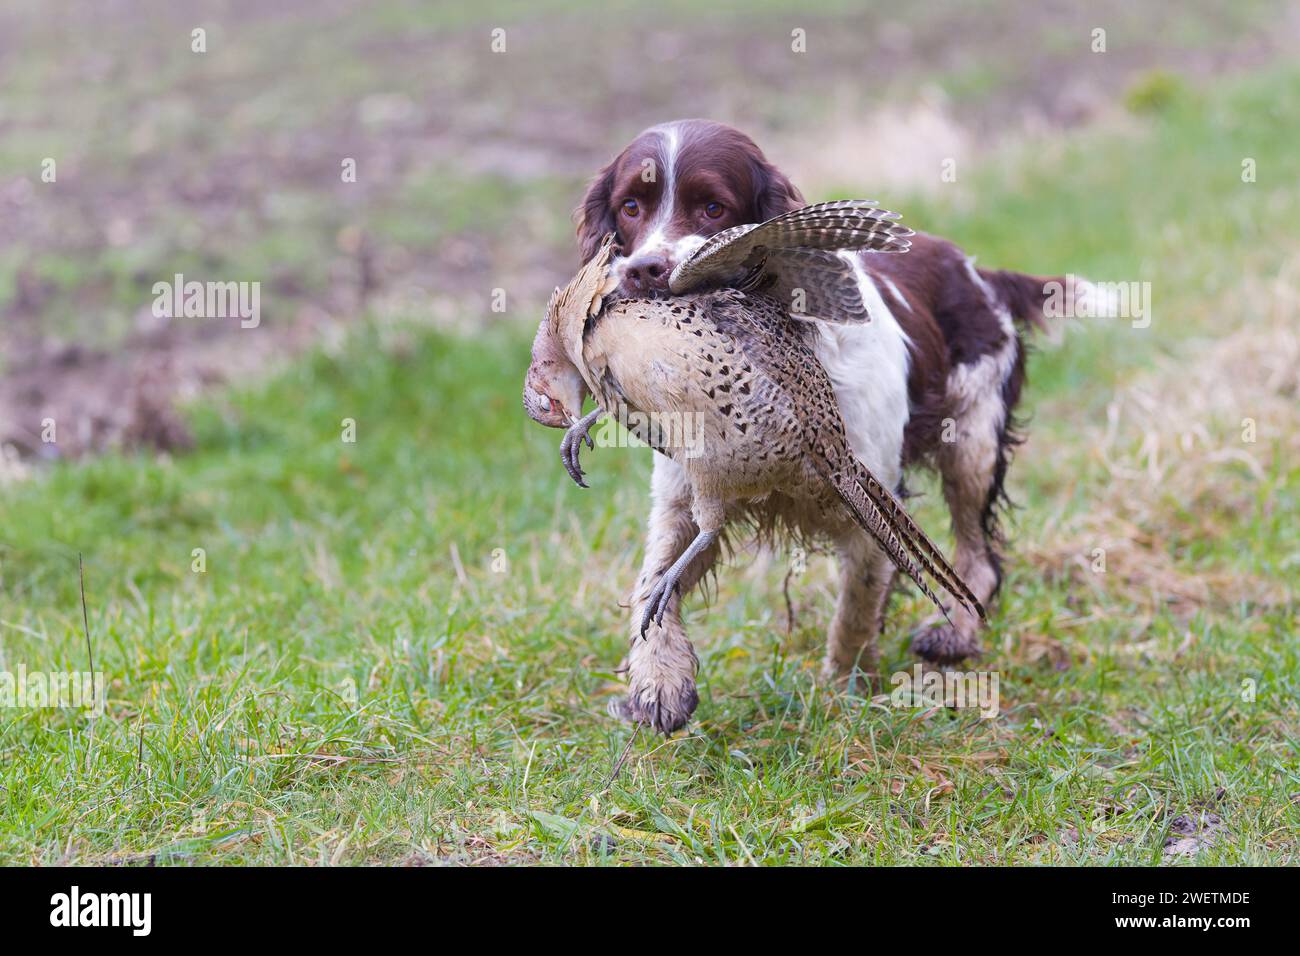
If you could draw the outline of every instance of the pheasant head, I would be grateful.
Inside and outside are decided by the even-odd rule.
[[[564,288],[555,288],[533,343],[532,360],[525,379],[524,408],[533,420],[549,427],[567,427],[579,418],[589,388],[582,374],[582,334],[587,320],[600,312],[605,297],[617,287],[617,279],[611,277],[609,267],[615,236],[609,233],[595,254]]]
[[[526,374],[523,395],[523,405],[530,418],[546,427],[567,428],[579,414],[588,390],[582,376],[563,350],[557,337],[552,333],[549,319],[542,319],[534,340],[531,362]]]

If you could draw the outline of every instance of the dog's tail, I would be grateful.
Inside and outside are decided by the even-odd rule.
[[[977,269],[978,274],[1001,305],[1006,308],[1017,323],[1047,332],[1062,319],[1077,316],[1111,317],[1119,314],[1115,294],[1102,285],[1071,274],[1053,277],[1034,276],[1006,270]]]

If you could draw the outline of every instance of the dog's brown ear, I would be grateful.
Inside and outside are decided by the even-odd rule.
[[[599,172],[589,185],[583,199],[574,212],[577,236],[580,249],[581,260],[584,264],[593,257],[607,234],[616,231],[615,217],[611,206],[615,172],[620,159],[616,158]]]
[[[761,156],[753,160],[753,174],[755,205],[753,222],[763,222],[776,216],[798,209],[806,204],[802,195],[787,176]]]

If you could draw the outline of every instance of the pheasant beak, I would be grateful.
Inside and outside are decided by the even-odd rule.
[[[546,427],[567,428],[579,417],[586,392],[585,385],[575,369],[551,362],[540,363],[534,362],[526,376],[523,397],[523,404],[529,417]]]
[[[556,428],[567,427],[567,417],[559,403],[543,393],[537,391],[526,384],[523,396],[523,402],[526,413],[535,421],[547,427],[552,427]]]

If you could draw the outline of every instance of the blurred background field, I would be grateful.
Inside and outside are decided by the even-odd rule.
[[[0,710],[0,860],[7,862],[1220,862],[1294,862],[1300,810],[1295,582],[1300,577],[1298,348],[1300,11],[1289,3],[817,5],[575,4],[85,3],[0,6],[0,669],[85,669],[75,556],[84,553],[95,660],[111,679],[109,713],[92,724],[77,712]],[[965,246],[983,265],[1152,283],[1153,325],[1081,321],[1032,359],[1031,437],[1010,474],[1016,513],[1007,583],[984,665],[1002,674],[1002,717],[897,710],[816,687],[812,679],[833,598],[826,557],[793,583],[794,629],[781,597],[787,555],[742,555],[722,573],[712,605],[690,604],[704,699],[688,734],[664,745],[644,736],[617,784],[603,785],[629,731],[603,715],[624,643],[621,601],[637,567],[651,453],[602,448],[588,456],[592,491],[573,489],[557,465],[557,437],[525,420],[518,401],[530,336],[551,288],[577,265],[569,215],[589,175],[646,124],[699,114],[745,128],[812,199],[867,195]],[[262,324],[153,317],[151,285],[180,271],[188,278],[262,282]],[[883,643],[886,670],[910,668],[906,634],[924,610],[910,590],[895,596]],[[937,533],[946,518],[923,481],[918,514]],[[39,441],[44,416],[60,422],[57,444]],[[791,53],[791,30],[806,30],[808,53]],[[340,442],[342,419],[357,421],[357,443]],[[190,52],[193,28],[206,29],[207,53]],[[955,184],[939,178],[946,157],[958,160]],[[357,182],[340,180],[343,159],[356,159]]]
[[[697,115],[723,118],[750,132],[811,196],[866,192],[885,202],[941,190],[937,167],[946,156],[971,164],[1005,143],[1031,138],[1051,156],[1065,130],[1114,119],[1127,100],[1148,110],[1164,108],[1183,86],[1285,58],[1300,31],[1294,5],[1277,3],[1101,4],[1080,12],[1067,3],[881,5],[675,4],[650,8],[624,0],[591,10],[580,4],[65,2],[8,3],[0,15],[0,170],[0,293],[6,385],[0,385],[0,440],[32,453],[69,456],[155,430],[131,417],[154,414],[158,392],[187,394],[231,375],[260,375],[266,362],[311,347],[330,327],[369,312],[418,311],[442,326],[472,331],[503,317],[488,310],[491,289],[507,289],[510,320],[528,317],[574,261],[569,213],[585,179],[641,128],[667,118]],[[231,339],[230,324],[156,321],[149,311],[152,283],[177,273],[263,282],[267,328]],[[31,420],[52,409],[85,423],[53,448],[43,447]],[[1020,255],[1020,267],[1051,271],[1059,262]],[[964,188],[941,192],[965,206],[979,198]],[[805,30],[808,53],[790,51],[795,29]],[[194,28],[205,30],[206,54],[190,50]],[[57,183],[39,178],[46,157],[56,161]],[[356,183],[341,181],[344,158],[356,160]],[[1097,27],[1107,30],[1105,53],[1090,52]],[[491,52],[493,29],[505,30],[505,53]]]

